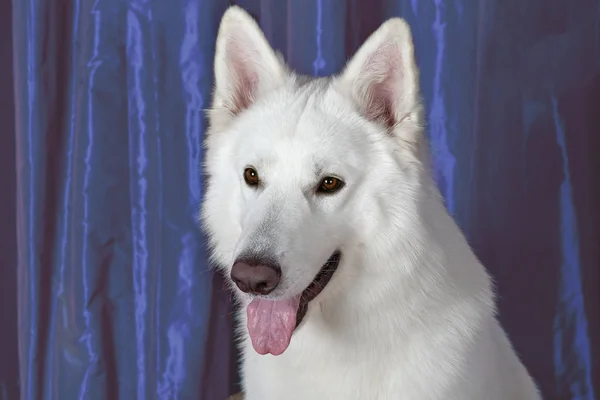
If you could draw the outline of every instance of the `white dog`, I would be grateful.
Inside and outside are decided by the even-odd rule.
[[[224,15],[216,43],[215,86],[205,157],[208,185],[202,210],[202,222],[210,237],[213,260],[232,279],[240,306],[240,342],[243,349],[243,388],[247,400],[422,400],[540,400],[539,392],[495,317],[494,295],[489,277],[444,206],[430,174],[418,75],[410,29],[406,22],[397,18],[388,20],[365,42],[338,77],[315,79],[299,76],[290,71],[270,46],[254,20],[240,8],[232,7]]]

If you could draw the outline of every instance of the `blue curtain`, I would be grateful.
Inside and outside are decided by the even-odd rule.
[[[212,60],[218,22],[230,0],[13,0],[12,9],[15,137],[3,136],[0,161],[10,161],[0,198],[14,219],[2,225],[1,318],[6,329],[0,330],[0,399],[70,399],[223,399],[236,389],[236,355],[232,340],[231,307],[220,277],[209,272],[203,236],[195,219],[203,192],[202,143],[212,84]],[[390,16],[403,16],[413,28],[438,182],[452,214],[465,231],[478,256],[493,274],[499,294],[500,319],[547,399],[593,400],[600,389],[600,206],[600,2],[596,0],[249,0],[236,2],[256,17],[271,42],[298,72],[321,76],[338,72],[368,34]],[[12,128],[12,104],[1,111]]]

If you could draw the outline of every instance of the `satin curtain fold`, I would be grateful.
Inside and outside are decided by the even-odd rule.
[[[230,2],[223,0],[14,0],[13,5],[13,41],[16,123],[19,348],[21,399],[224,399],[237,385],[230,305],[220,277],[209,272],[203,237],[196,220],[203,189],[201,144],[206,126],[204,112],[210,101],[214,45],[219,19]],[[299,72],[319,76],[338,72],[363,40],[387,17],[403,15],[413,28],[435,164],[435,173],[448,207],[495,278],[499,292],[500,317],[519,352],[548,399],[592,400],[598,390],[599,328],[598,222],[600,198],[593,188],[600,175],[597,107],[600,89],[599,3],[595,0],[468,1],[464,0],[310,0],[237,0],[258,19],[269,40]]]
[[[231,351],[229,309],[226,297],[219,297],[221,286],[207,269],[207,256],[196,220],[202,192],[202,140],[205,124],[203,112],[210,99],[214,45],[218,19],[228,3],[215,1],[150,2],[140,1],[14,1],[16,74],[19,270],[20,347],[22,394],[26,399],[122,399],[225,398],[228,393]]]

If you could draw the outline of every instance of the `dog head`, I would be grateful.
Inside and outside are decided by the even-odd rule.
[[[313,80],[292,73],[270,46],[254,20],[240,8],[232,7],[224,15],[216,42],[214,99],[209,114],[210,129],[207,134],[205,164],[208,181],[201,217],[210,239],[213,260],[231,276],[243,291],[275,299],[292,297],[305,290],[333,257],[342,254],[342,268],[345,254],[374,236],[386,235],[381,229],[392,222],[390,212],[397,216],[406,211],[423,166],[422,111],[419,92],[419,80],[410,30],[406,22],[397,18],[385,22],[361,47],[338,76]],[[232,265],[258,267],[232,271]]]

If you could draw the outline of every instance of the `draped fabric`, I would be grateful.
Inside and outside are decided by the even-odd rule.
[[[0,2],[0,119],[2,126],[0,136],[0,187],[2,191],[0,195],[0,257],[0,400],[18,399],[18,383],[19,379],[18,368],[17,337],[16,275],[15,194],[15,163],[14,111],[11,56],[12,52],[10,2]]]
[[[231,307],[220,276],[209,271],[205,241],[196,219],[203,191],[202,143],[212,86],[212,59],[219,20],[230,1],[219,0],[13,0],[12,7],[15,138],[3,134],[0,160],[10,160],[9,177],[0,198],[14,222],[2,225],[1,319],[6,329],[0,330],[0,399],[67,399],[223,399],[237,387],[236,354],[232,341]],[[600,390],[600,275],[600,192],[600,3],[596,0],[249,0],[236,2],[256,17],[270,41],[300,73],[321,76],[338,72],[360,44],[385,18],[404,16],[413,29],[435,166],[435,176],[450,210],[495,280],[498,292],[499,316],[518,352],[548,399],[593,400]],[[12,127],[12,105],[0,111]],[[11,36],[1,36],[2,47]]]

